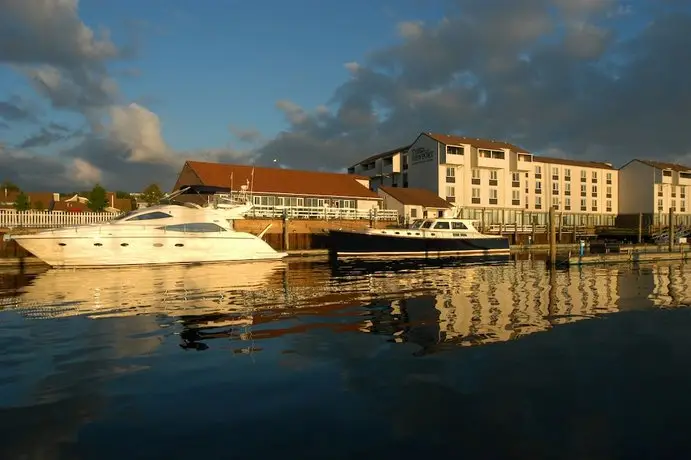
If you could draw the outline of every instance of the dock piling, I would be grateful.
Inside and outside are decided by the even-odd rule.
[[[556,239],[556,233],[555,210],[553,205],[549,210],[549,220],[550,238],[549,242],[550,262],[553,267],[556,263],[557,250]]]
[[[669,215],[668,222],[669,226],[668,237],[668,249],[670,253],[673,252],[674,240],[674,208],[670,206],[669,211]]]

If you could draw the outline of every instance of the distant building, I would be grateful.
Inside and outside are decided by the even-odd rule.
[[[554,207],[562,216],[563,224],[613,225],[618,211],[618,172],[610,163],[583,161],[537,156],[516,145],[501,141],[422,132],[412,144],[370,157],[350,167],[348,172],[370,176],[373,184],[395,187],[423,188],[432,191],[458,208],[463,217],[478,219],[483,215],[487,223],[512,222],[529,224],[532,219],[544,224],[549,207]]]
[[[648,160],[634,159],[620,168],[619,173],[619,216],[617,224],[626,227],[637,227],[638,214],[643,214],[643,226],[654,225],[668,225],[669,208],[673,209],[678,224],[691,225],[691,210],[688,199],[687,192],[691,191],[691,167],[682,165]]]
[[[24,192],[28,199],[31,210],[38,211],[67,212],[92,212],[88,207],[88,199],[77,195],[63,195],[53,192]],[[132,209],[132,201],[129,199],[124,199],[116,198],[115,192],[106,192],[106,197],[108,205],[104,211],[114,213],[126,212]],[[17,199],[21,192],[16,191],[0,190],[0,209],[13,210]]]
[[[262,167],[192,161],[187,161],[179,175],[174,190],[186,185],[202,185],[229,188],[238,193],[244,185],[253,194],[254,205],[269,206],[316,207],[334,207],[367,210],[378,207],[382,200],[376,193],[369,189],[369,177],[336,173]]]
[[[453,217],[453,206],[430,190],[413,188],[392,187],[386,186],[379,186],[377,192],[383,199],[383,204],[386,209],[396,209],[401,217],[407,221],[418,218],[437,217]]]

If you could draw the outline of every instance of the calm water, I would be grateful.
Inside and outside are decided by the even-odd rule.
[[[483,265],[428,266],[389,264],[328,265],[320,262],[239,264],[189,267],[79,271],[57,270],[0,274],[0,459],[111,459],[428,458],[440,454],[453,458],[548,458],[571,459],[637,458],[686,458],[690,450],[691,386],[691,268],[687,265],[598,267],[551,272],[535,259]]]

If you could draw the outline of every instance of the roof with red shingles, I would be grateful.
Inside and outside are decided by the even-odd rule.
[[[380,199],[378,195],[367,187],[361,184],[357,179],[369,181],[367,177],[360,175],[262,167],[247,165],[239,165],[192,161],[187,161],[184,167],[190,168],[195,174],[203,185],[221,187],[230,187],[232,174],[233,189],[238,190],[249,181],[253,192],[280,195],[313,196],[352,198],[373,199]],[[177,184],[180,186],[189,184]]]
[[[449,202],[443,199],[433,192],[429,190],[416,188],[402,188],[396,187],[380,186],[379,189],[404,205],[415,205],[430,208],[435,208],[439,209],[444,208],[451,208],[452,206]]]

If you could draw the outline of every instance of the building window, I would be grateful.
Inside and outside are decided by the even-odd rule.
[[[592,195],[593,197],[597,197],[598,191],[598,189],[596,185],[593,185],[592,188]]]
[[[565,197],[565,207],[564,207],[567,211],[571,209],[571,199],[567,197],[566,199]]]
[[[610,186],[608,186],[606,190],[606,198],[612,198],[612,187]]]
[[[490,189],[490,193],[489,204],[494,204],[494,205],[498,204],[498,193],[497,189]]]
[[[536,181],[535,186],[535,193],[537,194],[541,194],[542,189],[540,181]]]
[[[592,200],[592,211],[597,211],[598,207],[598,203],[597,200]]]
[[[676,211],[676,200],[672,200],[671,203],[671,207],[673,211]]]
[[[489,185],[492,186],[497,186],[498,184],[498,171],[496,170],[491,170],[490,173]]]
[[[664,170],[663,172],[663,176],[670,177],[672,176],[672,171],[670,170]]]
[[[478,185],[481,183],[480,180],[480,170],[478,169],[472,169],[471,172],[471,177],[472,177],[471,181],[473,185]]]
[[[553,167],[552,170],[552,179],[555,180],[559,180],[559,168],[555,167]]]
[[[587,180],[587,172],[584,170],[582,170],[581,173],[581,182],[586,182]]]
[[[553,197],[552,200],[552,205],[554,209],[559,209],[559,197]]]
[[[446,182],[449,183],[455,183],[455,168],[453,167],[446,167]]]
[[[446,153],[452,155],[464,155],[464,148],[459,146],[447,146],[446,149]]]
[[[571,185],[568,181],[565,185],[564,190],[565,188],[564,194],[568,196],[571,194]]]
[[[582,197],[587,195],[587,190],[586,185],[582,184],[581,187],[581,195]]]
[[[686,202],[685,200],[681,200],[681,203],[680,212],[686,212]]]
[[[571,177],[571,169],[565,169],[564,174],[564,178],[566,181],[570,181]]]
[[[505,159],[505,154],[503,151],[499,151],[483,149],[479,149],[478,152],[479,156],[482,158],[501,159]]]
[[[607,200],[606,203],[606,212],[612,212],[612,202],[611,200]]]
[[[446,186],[446,200],[450,202],[455,202],[455,187],[453,186]]]
[[[541,209],[541,203],[542,201],[540,196],[537,196],[535,199],[535,208],[537,209]]]
[[[686,187],[684,186],[680,186],[680,198],[685,198],[686,196]]]
[[[417,209],[415,208],[411,208],[410,213],[411,218],[416,218],[417,216]]]
[[[514,172],[512,174],[512,187],[516,187],[516,188],[520,187],[520,173]]]
[[[663,211],[663,201],[662,199],[658,199],[658,211]]]
[[[557,182],[553,182],[552,185],[553,185],[552,189],[552,193],[555,194],[559,194],[559,183]]]
[[[541,177],[541,166],[535,166],[535,177],[536,179],[540,179]]]
[[[597,183],[598,179],[598,175],[597,171],[592,171],[592,181],[593,183]]]
[[[478,188],[473,188],[471,194],[472,192],[471,203],[474,204],[480,204],[481,202],[480,193],[480,189]]]
[[[587,203],[586,199],[581,199],[581,211],[587,211]]]
[[[612,173],[607,173],[606,176],[606,183],[608,184],[612,184]]]
[[[512,205],[520,205],[520,191],[516,190],[513,190],[512,193]]]
[[[663,195],[663,188],[662,184],[658,184],[658,192],[657,190],[658,197],[662,197]]]

